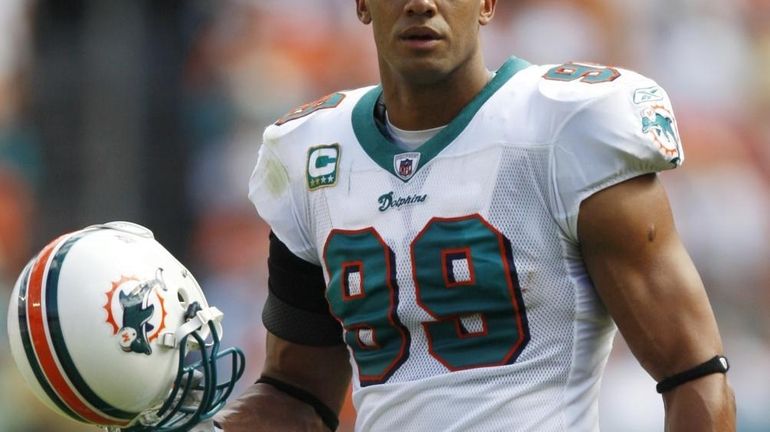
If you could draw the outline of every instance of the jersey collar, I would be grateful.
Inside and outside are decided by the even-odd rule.
[[[503,64],[494,77],[460,112],[446,127],[416,150],[420,155],[420,164],[416,168],[415,172],[424,166],[453,141],[467,126],[485,102],[513,76],[530,65],[524,60],[512,57]],[[403,181],[409,181],[395,172],[394,161],[395,156],[404,152],[389,137],[385,136],[375,123],[374,112],[377,101],[382,93],[382,86],[378,85],[366,93],[357,103],[352,113],[352,122],[355,135],[364,150],[369,156],[373,160],[384,169]]]

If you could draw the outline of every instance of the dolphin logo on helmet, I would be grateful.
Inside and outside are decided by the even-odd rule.
[[[148,355],[152,354],[152,349],[148,340],[147,333],[153,329],[153,325],[149,323],[155,311],[155,306],[148,301],[149,296],[156,287],[165,287],[162,277],[162,269],[158,268],[156,279],[143,282],[127,294],[121,291],[119,295],[119,302],[123,309],[122,327],[118,333],[120,346],[126,352],[142,353]]]

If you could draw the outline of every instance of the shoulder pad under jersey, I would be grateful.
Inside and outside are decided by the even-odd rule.
[[[539,96],[553,100],[564,111],[553,134],[554,150],[551,169],[558,210],[557,218],[570,239],[577,241],[577,216],[582,200],[605,188],[640,175],[675,168],[683,162],[684,156],[675,118],[669,98],[665,90],[652,80],[632,71],[618,68],[570,63],[565,65],[544,67],[539,89]]]
[[[258,160],[249,182],[249,197],[256,207],[259,214],[271,227],[276,236],[296,255],[311,263],[319,264],[314,243],[308,211],[308,190],[313,187],[322,187],[335,181],[332,177],[339,160],[339,147],[334,139],[337,130],[341,133],[350,128],[350,112],[355,103],[368,89],[360,89],[351,91],[335,93],[291,111],[265,130]],[[316,181],[318,185],[308,186]]]

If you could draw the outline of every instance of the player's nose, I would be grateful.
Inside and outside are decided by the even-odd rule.
[[[405,11],[408,16],[426,16],[430,18],[436,14],[437,10],[436,4],[434,0],[408,0],[405,5]]]

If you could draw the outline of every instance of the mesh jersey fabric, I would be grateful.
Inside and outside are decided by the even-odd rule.
[[[377,98],[378,86],[345,92],[342,103],[266,130],[259,161],[250,181],[250,196],[260,214],[295,255],[324,267],[330,308],[344,326],[354,372],[354,401],[357,411],[356,431],[598,431],[597,400],[601,376],[616,329],[595,293],[580,257],[576,225],[580,202],[591,194],[635,176],[676,167],[684,160],[677,134],[673,142],[660,142],[676,125],[667,96],[652,80],[622,69],[614,80],[592,84],[582,81],[545,79],[555,66],[530,66],[515,58],[505,64],[488,87],[445,129],[413,153],[389,146],[365,118],[372,114],[365,102]],[[320,149],[326,152],[329,184],[321,187],[310,180]],[[655,112],[664,117],[655,129]]]

